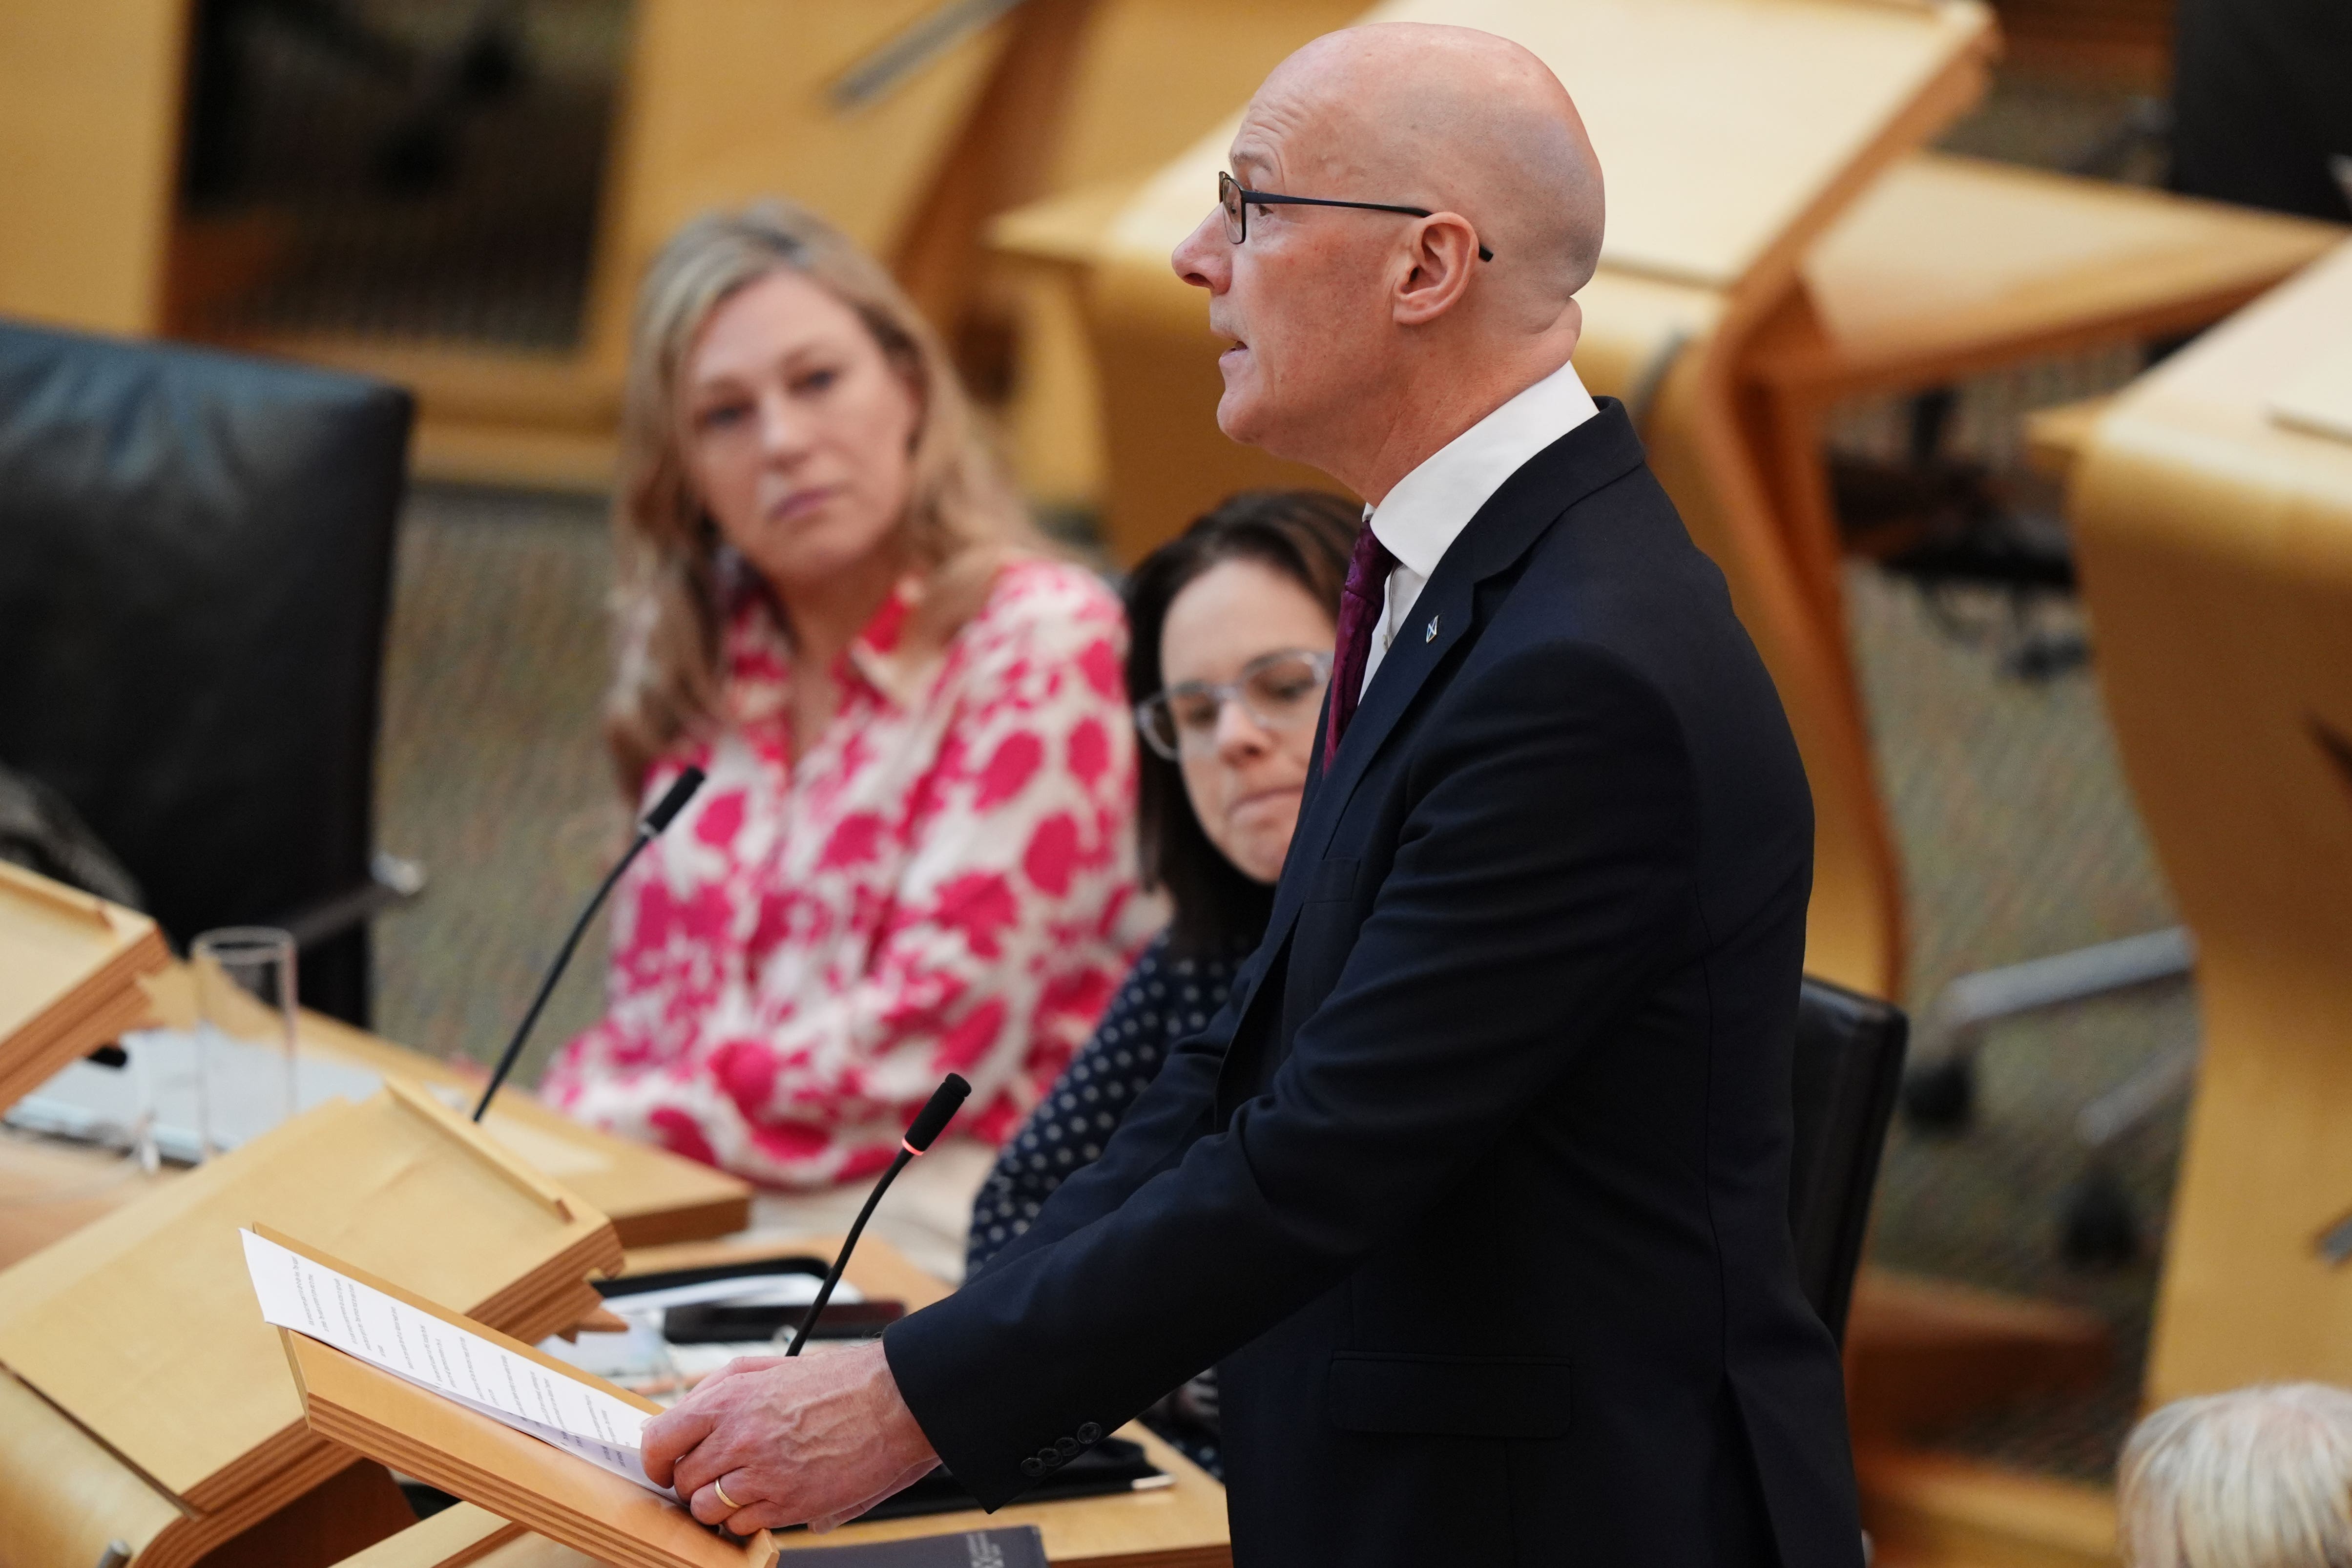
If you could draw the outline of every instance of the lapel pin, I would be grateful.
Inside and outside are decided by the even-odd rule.
[[[1433,616],[1425,630],[1424,640],[1425,644],[1433,641],[1438,633],[1441,616]]]

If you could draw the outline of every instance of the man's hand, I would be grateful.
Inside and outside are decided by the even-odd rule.
[[[761,1529],[803,1523],[821,1532],[856,1516],[924,1476],[940,1461],[899,1393],[879,1341],[803,1359],[738,1358],[643,1429],[646,1472],[656,1484],[671,1485],[697,1519],[743,1536]]]

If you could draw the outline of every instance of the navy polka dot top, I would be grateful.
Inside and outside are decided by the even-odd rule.
[[[1173,957],[1164,933],[1139,959],[1089,1039],[1015,1135],[1006,1142],[977,1197],[968,1245],[968,1271],[974,1272],[1032,1224],[1047,1198],[1072,1173],[1097,1159],[1129,1108],[1156,1077],[1174,1044],[1205,1029],[1230,993],[1239,957]]]

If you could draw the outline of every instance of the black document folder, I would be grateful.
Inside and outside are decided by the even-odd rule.
[[[1020,1497],[1024,1503],[1113,1494],[1168,1484],[1167,1475],[1150,1463],[1140,1444],[1110,1436],[1075,1457]],[[865,1520],[885,1520],[976,1509],[982,1505],[943,1466],[860,1517]]]
[[[796,1561],[830,1568],[1048,1568],[1040,1531],[1034,1525],[995,1528],[903,1541],[817,1549],[796,1555]]]

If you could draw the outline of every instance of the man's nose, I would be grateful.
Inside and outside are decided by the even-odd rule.
[[[1221,294],[1230,282],[1232,244],[1225,238],[1223,209],[1214,207],[1174,250],[1171,258],[1172,268],[1185,283]]]

